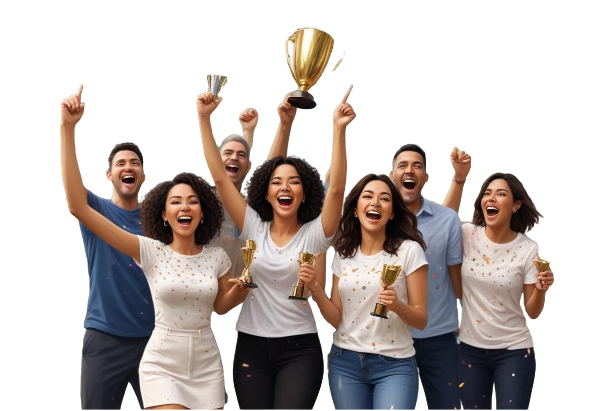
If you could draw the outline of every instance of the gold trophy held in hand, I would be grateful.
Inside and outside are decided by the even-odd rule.
[[[400,274],[402,269],[402,265],[390,265],[384,264],[383,269],[381,276],[381,283],[383,287],[391,286],[397,279]],[[374,311],[371,315],[382,318],[387,319],[387,306],[377,302]]]
[[[243,259],[245,266],[243,270],[241,279],[244,283],[244,286],[250,288],[256,288],[259,286],[254,283],[250,274],[250,266],[254,258],[254,253],[256,249],[256,245],[255,241],[251,240],[246,240],[246,246],[241,249]]]
[[[216,75],[207,75],[207,79],[209,87],[208,91],[215,95],[215,100],[219,100],[218,94],[227,81],[227,77],[226,76]]]
[[[539,274],[540,273],[551,270],[550,269],[550,262],[547,261],[540,258],[538,253],[537,258],[537,260],[533,261],[533,263]],[[539,285],[543,285],[543,283]]]
[[[297,284],[294,288],[293,293],[287,298],[291,299],[302,300],[307,300],[307,297],[304,297],[304,282],[298,278]],[[315,261],[316,256],[314,254],[307,252],[299,252],[299,265],[306,263],[313,265]]]
[[[312,95],[308,91],[311,87],[315,85],[324,71],[333,50],[334,40],[330,35],[320,30],[312,28],[302,28],[293,33],[286,41],[286,52],[287,60],[291,73],[299,88],[288,98],[288,102],[294,106],[301,109],[311,109],[315,107],[316,103]],[[293,53],[291,58],[288,49],[289,42],[294,43]]]

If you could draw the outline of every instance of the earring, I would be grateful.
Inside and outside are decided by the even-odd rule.
[[[357,213],[355,213],[354,216],[356,219],[358,217]]]
[[[168,220],[164,220],[163,225],[166,227],[169,225],[167,221]]]
[[[202,215],[200,220],[200,224],[202,224],[204,220],[204,216]]]
[[[517,210],[513,210],[512,214],[513,212],[513,214],[516,213]]]
[[[304,198],[301,202],[301,203],[305,203],[305,199]]]

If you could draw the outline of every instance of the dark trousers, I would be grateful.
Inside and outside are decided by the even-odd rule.
[[[492,401],[492,389],[495,385],[496,397],[496,409],[528,409],[534,381],[536,367],[535,356],[533,348],[512,350],[504,349],[481,349],[461,342],[459,358],[459,378],[464,383],[460,390],[461,398],[465,409],[491,409]]]
[[[240,409],[312,409],[317,398],[323,378],[323,356],[318,334],[306,334],[277,338],[271,338],[259,337],[239,332],[233,366],[234,385]]]
[[[454,332],[427,338],[414,338],[414,347],[416,351],[416,359],[420,378],[426,398],[429,409],[460,409],[460,397],[458,375],[458,350],[457,333]]]
[[[128,338],[115,336],[95,329],[87,329],[83,339],[81,385],[81,395],[82,409],[120,409],[121,405],[128,383],[133,387],[141,409],[143,406],[140,391],[138,371],[140,361],[149,337],[139,338]]]

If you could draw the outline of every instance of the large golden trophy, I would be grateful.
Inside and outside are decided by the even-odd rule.
[[[288,63],[291,73],[299,88],[299,90],[294,91],[288,100],[293,106],[303,109],[311,109],[315,107],[316,103],[312,95],[308,91],[319,79],[327,65],[333,49],[334,41],[330,35],[320,30],[312,28],[302,28],[293,33],[286,41],[286,54]],[[288,50],[288,46],[290,42],[294,43],[293,54],[291,58]]]
[[[218,94],[219,92],[226,83],[227,82],[227,78],[226,76],[216,75],[207,75],[207,79],[209,87],[208,91],[215,95],[215,99],[218,99]]]
[[[255,241],[251,240],[246,240],[246,246],[241,249],[245,266],[242,273],[242,281],[244,282],[244,286],[250,288],[256,288],[259,286],[254,283],[252,278],[250,275],[250,266],[252,262],[254,257],[254,253],[256,249],[256,245]]]
[[[537,258],[537,260],[533,261],[533,263],[539,273],[544,272],[550,270],[550,262],[547,261],[540,258],[538,253]]]
[[[384,264],[383,269],[381,276],[381,282],[384,287],[392,285],[397,279],[402,269],[401,265],[396,266]],[[375,310],[371,314],[371,315],[382,318],[387,319],[387,308],[384,304],[376,303]]]
[[[287,298],[291,299],[302,300],[307,300],[307,297],[304,297],[304,284],[302,280],[298,279],[297,284],[294,288],[293,293]],[[314,254],[307,252],[299,252],[299,265],[302,265],[303,263],[314,264],[316,256]]]

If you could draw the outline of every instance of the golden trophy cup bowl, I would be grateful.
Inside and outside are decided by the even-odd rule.
[[[304,297],[304,284],[302,280],[298,279],[297,284],[294,288],[293,293],[287,298],[298,300],[307,300],[307,297]],[[314,254],[307,252],[299,252],[299,265],[306,263],[313,265],[315,261],[316,257]]]
[[[215,99],[218,100],[218,94],[227,81],[227,77],[226,76],[216,75],[207,75],[207,79],[209,88],[208,91],[215,95]]]
[[[254,257],[254,253],[256,249],[256,245],[255,241],[251,240],[246,240],[246,246],[241,249],[243,259],[245,266],[242,273],[242,281],[244,282],[244,286],[250,288],[256,288],[259,286],[254,283],[252,278],[250,275],[250,266],[252,262]]]
[[[533,263],[538,272],[539,273],[544,272],[550,270],[550,262],[542,259],[537,255],[538,260],[533,261]]]
[[[384,264],[383,269],[381,276],[381,282],[384,287],[390,286],[396,281],[402,270],[402,266],[400,265],[397,266]],[[371,315],[382,318],[387,319],[387,306],[377,302],[374,311]]]
[[[286,41],[286,52],[287,60],[291,73],[299,88],[288,98],[288,102],[294,106],[301,109],[311,109],[315,107],[316,103],[312,95],[308,91],[311,87],[315,85],[324,71],[333,50],[334,40],[330,35],[320,30],[312,28],[302,28],[293,33]],[[293,55],[291,58],[288,49],[289,42],[294,43]]]

